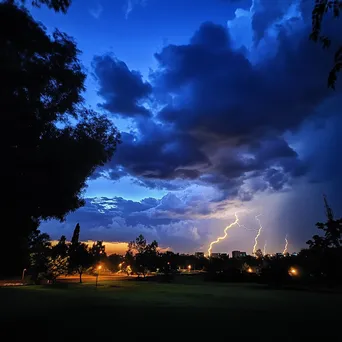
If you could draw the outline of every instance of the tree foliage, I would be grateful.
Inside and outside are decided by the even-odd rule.
[[[326,16],[330,14],[335,18],[339,18],[342,8],[342,0],[315,0],[315,4],[312,13],[312,31],[310,37],[313,41],[321,43],[324,48],[328,48],[332,43],[331,38],[327,36],[322,33],[323,29],[323,21]],[[334,89],[336,84],[338,71],[339,73],[342,68],[342,45],[335,51],[334,61],[334,65],[329,74],[328,79],[328,86]]]
[[[124,256],[117,254],[116,255],[115,253],[108,256],[106,263],[107,268],[111,271],[114,272],[122,271],[124,267]]]
[[[49,9],[53,9],[54,11],[59,12],[66,13],[70,6],[72,2],[72,0],[33,0],[29,1],[25,0],[7,0],[8,3],[13,4],[24,4],[30,1],[32,5],[36,7],[40,7],[43,5],[47,6]]]
[[[128,254],[134,255],[135,259],[134,271],[139,275],[143,275],[145,277],[148,271],[154,270],[156,268],[158,253],[157,254],[158,243],[154,240],[149,245],[143,235],[139,235],[135,240],[130,242],[128,246]]]
[[[80,284],[82,281],[82,276],[84,272],[92,266],[92,261],[93,261],[91,252],[86,244],[79,241],[80,227],[78,223],[74,230],[72,240],[70,245],[68,254],[69,256],[69,262],[68,266],[69,270],[69,274],[79,273],[79,278]]]
[[[81,95],[84,90],[85,74],[79,60],[80,52],[72,38],[57,30],[50,37],[42,25],[34,20],[28,12],[8,2],[0,3],[0,71],[3,85],[0,89],[0,109],[1,115],[0,132],[3,162],[6,166],[1,170],[2,179],[6,179],[6,185],[3,189],[7,204],[4,213],[14,221],[11,231],[6,229],[4,238],[15,240],[18,247],[18,257],[9,268],[18,271],[25,265],[24,254],[27,249],[28,235],[38,227],[41,220],[53,218],[63,220],[66,214],[84,205],[82,194],[86,181],[96,168],[103,165],[111,158],[119,141],[119,133],[108,118],[82,106],[83,100]],[[57,1],[40,1],[39,3],[57,8]],[[1,269],[5,274],[7,269]],[[8,252],[3,249],[4,255]]]
[[[30,262],[30,266],[29,271],[32,277],[35,282],[39,282],[41,278],[45,278],[47,273],[48,273],[50,252],[51,252],[51,246],[49,234],[41,233],[38,229],[30,234],[29,241]]]
[[[51,257],[49,258],[48,259],[47,269],[47,273],[46,277],[53,282],[55,282],[57,278],[63,275],[67,274],[69,267],[69,263],[68,258],[67,256],[63,257],[59,255]]]
[[[326,223],[320,222],[316,223],[317,228],[323,232],[323,236],[317,235],[313,236],[312,240],[307,241],[307,243],[311,249],[321,250],[325,250],[328,248],[340,248],[342,241],[342,218],[338,219],[335,219],[333,212],[329,205],[325,196],[324,195],[324,200],[327,219]]]
[[[322,235],[315,234],[312,239],[306,242],[308,243],[310,249],[301,251],[301,257],[303,258],[306,269],[317,279],[335,283],[342,281],[342,276],[340,271],[340,267],[342,260],[342,249],[341,245],[342,241],[342,219],[335,219],[333,212],[328,203],[325,197],[324,198],[327,220],[326,222],[318,222],[316,225],[318,229],[322,231]]]

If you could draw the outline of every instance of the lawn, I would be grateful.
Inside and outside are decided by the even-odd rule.
[[[235,336],[250,337],[255,341],[301,341],[320,336],[341,336],[339,324],[342,295],[297,291],[271,290],[258,285],[251,285],[202,283],[167,284],[148,282],[126,281],[103,282],[97,289],[93,284],[76,285],[72,283],[65,287],[33,286],[0,289],[0,312],[1,336],[10,336],[15,341],[23,338],[38,341],[64,341],[72,337],[75,340],[91,340],[108,337],[112,340],[121,339],[145,339],[149,338],[168,340],[188,338],[208,341],[211,337],[219,341]]]

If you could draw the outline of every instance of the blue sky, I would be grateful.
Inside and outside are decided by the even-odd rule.
[[[264,228],[260,237],[260,248],[267,242],[269,252],[281,251],[287,234],[290,252],[302,248],[314,232],[316,220],[324,220],[322,193],[326,192],[337,214],[341,203],[338,193],[341,189],[340,173],[342,165],[338,158],[342,122],[339,116],[341,86],[334,92],[326,88],[326,79],[332,60],[332,51],[324,51],[308,40],[310,29],[310,3],[291,0],[186,0],[114,0],[75,0],[65,16],[45,9],[31,9],[33,16],[44,24],[50,32],[56,28],[74,37],[82,53],[81,60],[87,72],[85,103],[107,114],[122,132],[122,142],[112,160],[89,180],[85,194],[86,206],[69,215],[63,223],[52,221],[42,223],[42,228],[56,238],[63,234],[70,236],[76,223],[80,223],[84,239],[126,242],[142,232],[148,239],[157,239],[163,247],[185,252],[206,251],[210,242],[222,234],[223,228],[233,220],[237,209],[244,227],[235,227],[230,231],[228,239],[216,246],[214,251],[229,252],[237,248],[251,253],[257,224],[255,217],[258,213]]]

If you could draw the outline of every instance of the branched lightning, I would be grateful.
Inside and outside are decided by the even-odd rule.
[[[286,234],[285,239],[285,245],[283,253],[284,256],[287,252],[288,248],[288,237]]]
[[[256,235],[254,239],[253,254],[254,255],[255,255],[257,248],[258,243],[258,239],[260,235],[263,228],[260,221],[259,216],[261,216],[261,214],[260,214],[256,216],[255,215],[255,219],[258,221],[259,225],[259,228]]]
[[[267,241],[266,240],[263,248],[263,254],[265,257],[266,253]]]
[[[234,222],[229,225],[225,227],[224,231],[224,235],[220,237],[219,237],[214,241],[211,242],[208,249],[208,255],[210,258],[211,254],[213,245],[223,240],[228,236],[227,231],[235,225],[239,225],[239,219],[236,212],[234,214],[236,219],[235,220]]]

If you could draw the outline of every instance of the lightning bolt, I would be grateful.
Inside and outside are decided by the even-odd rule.
[[[225,227],[224,231],[224,235],[220,237],[219,237],[214,241],[211,242],[208,249],[208,255],[210,258],[211,254],[213,245],[218,243],[222,240],[223,240],[228,236],[227,231],[235,225],[239,225],[240,226],[238,222],[239,222],[239,219],[236,212],[234,214],[236,219],[235,220],[234,222],[229,225]]]
[[[267,241],[266,240],[263,248],[263,254],[265,257],[266,253]]]
[[[258,243],[258,239],[260,235],[263,228],[259,219],[259,215],[260,216],[262,215],[260,214],[256,216],[255,217],[255,218],[258,222],[259,224],[259,228],[257,232],[257,235],[255,236],[253,250],[253,255],[255,255],[257,248]]]
[[[287,252],[288,246],[288,237],[286,233],[285,240],[285,245],[283,253],[284,256]]]

